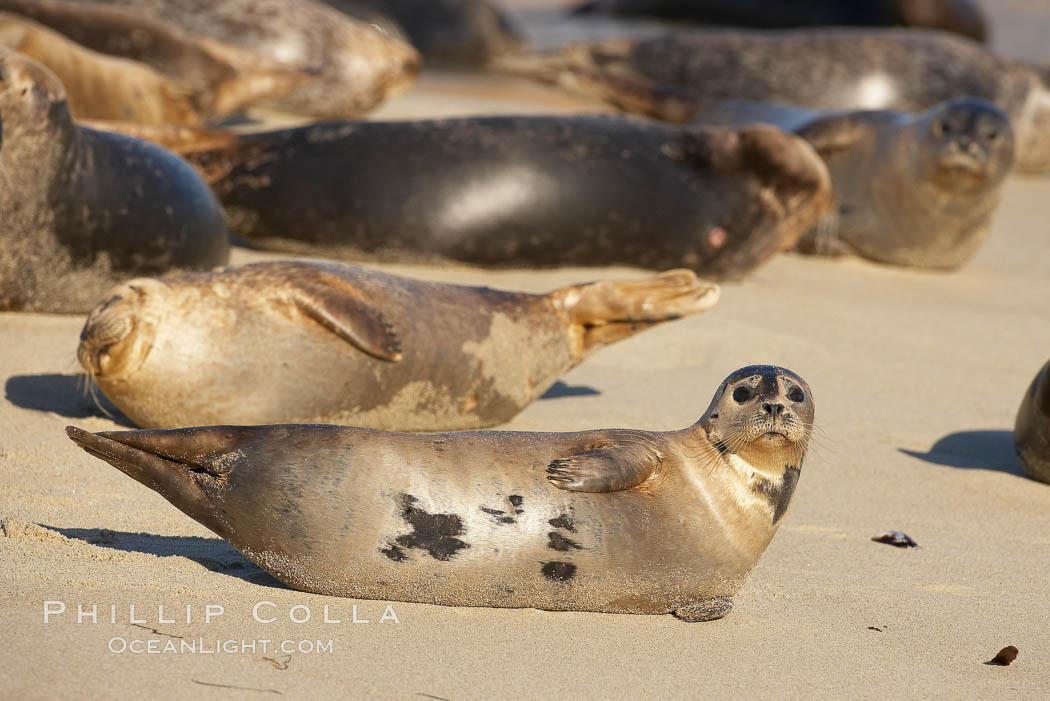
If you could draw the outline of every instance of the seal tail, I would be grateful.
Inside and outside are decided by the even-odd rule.
[[[239,456],[232,449],[238,430],[225,427],[92,433],[73,426],[66,426],[66,434],[89,454],[111,464],[125,474],[157,492],[182,511],[222,536],[222,525],[217,519],[211,501],[232,470],[232,464]]]
[[[715,306],[721,297],[719,285],[697,279],[693,271],[685,269],[674,269],[640,280],[618,281],[604,281],[562,288],[550,294],[569,316],[571,322],[583,332],[582,355],[598,348],[628,337],[657,324],[706,311]]]

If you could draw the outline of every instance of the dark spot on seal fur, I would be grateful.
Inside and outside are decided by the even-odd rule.
[[[402,516],[414,529],[412,533],[395,537],[395,543],[406,548],[416,548],[425,550],[437,560],[446,561],[452,558],[460,549],[471,547],[468,543],[455,537],[464,533],[462,519],[456,514],[431,514],[415,505],[418,501],[415,497],[401,492],[397,498],[400,506]]]
[[[547,522],[553,527],[567,530],[574,533],[577,532],[572,518],[566,514],[562,514],[556,518],[551,519]]]
[[[557,551],[567,551],[571,549],[584,549],[578,543],[571,539],[564,536],[556,531],[548,532],[549,542],[548,547]]]
[[[510,495],[508,498],[511,504],[514,508],[516,514],[522,514],[523,510],[521,507],[524,500],[522,496],[518,495]]]
[[[496,523],[501,524],[512,524],[517,522],[513,517],[506,516],[504,511],[485,507],[480,507],[481,511],[493,516]]]
[[[396,545],[390,545],[392,546],[380,550],[380,552],[395,562],[400,562],[406,560],[408,557],[400,547]]]
[[[554,561],[545,563],[541,569],[543,576],[552,581],[570,581],[575,575],[577,567],[573,563]]]
[[[725,454],[728,450],[728,446],[724,441],[719,439],[720,440],[716,440],[714,444],[716,448],[721,454]]]
[[[775,524],[785,514],[798,482],[800,471],[799,467],[787,465],[781,485],[777,485],[770,481],[764,479],[759,481],[755,488],[767,498],[774,511],[771,523]]]

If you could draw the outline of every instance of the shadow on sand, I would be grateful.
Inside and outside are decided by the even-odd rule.
[[[975,430],[951,433],[938,440],[926,453],[900,448],[901,453],[935,464],[967,469],[977,469],[994,470],[1025,477],[1023,470],[1014,450],[1013,431],[997,430]]]
[[[194,561],[210,571],[237,578],[253,584],[277,588],[287,587],[246,558],[223,539],[186,536],[164,536],[146,533],[134,533],[101,529],[58,528],[41,524],[41,527],[57,532],[69,539],[82,541],[97,546],[125,552],[135,552],[155,555],[159,557],[181,557]]]
[[[550,399],[574,396],[586,396],[601,395],[600,391],[585,385],[568,385],[564,382],[558,381],[547,390],[544,394],[540,396],[540,399]]]
[[[55,413],[66,418],[77,419],[94,417],[109,418],[120,425],[135,428],[134,424],[125,416],[96,388],[94,392],[94,399],[86,389],[86,378],[79,374],[41,374],[37,375],[18,375],[10,377],[5,384],[5,398],[15,405],[25,409]]]

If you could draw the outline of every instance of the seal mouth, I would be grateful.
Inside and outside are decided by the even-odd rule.
[[[789,440],[785,432],[778,430],[771,430],[761,434],[760,438],[766,440]]]

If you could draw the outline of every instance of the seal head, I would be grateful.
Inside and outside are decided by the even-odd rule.
[[[923,152],[927,157],[922,160],[929,180],[948,191],[966,193],[983,190],[992,185],[997,185],[1006,175],[1013,163],[1015,147],[1013,133],[1008,115],[989,101],[968,98],[958,98],[929,111],[919,121],[928,126],[931,143]]]
[[[1016,452],[1025,470],[1033,478],[1050,484],[1050,361],[1036,375],[1024,396],[1016,418],[1014,435]]]

